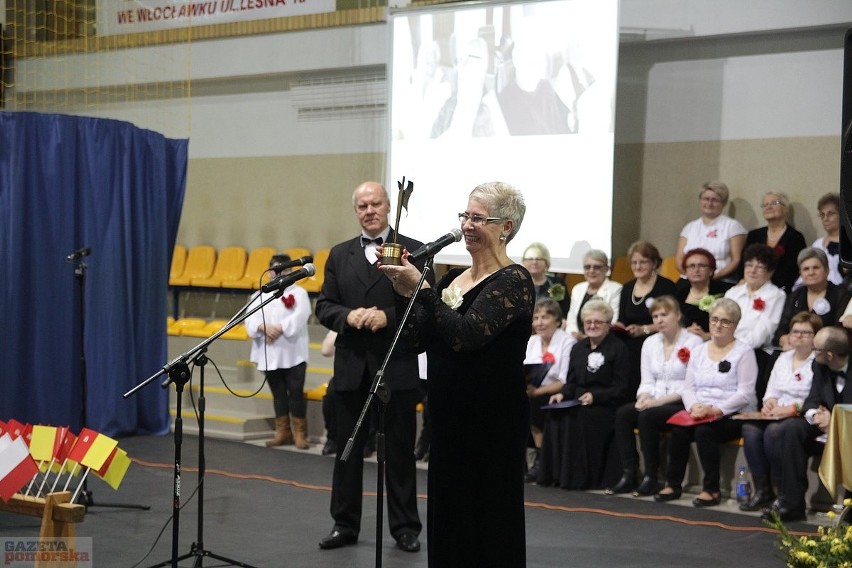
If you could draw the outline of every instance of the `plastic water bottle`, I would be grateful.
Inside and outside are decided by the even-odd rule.
[[[736,495],[738,503],[746,503],[751,499],[752,491],[751,484],[748,478],[747,469],[745,466],[740,466],[738,473],[736,487]]]

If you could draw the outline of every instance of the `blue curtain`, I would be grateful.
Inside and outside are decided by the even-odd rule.
[[[109,436],[168,432],[168,392],[155,381],[127,400],[121,395],[162,367],[167,360],[166,329],[168,275],[185,191],[188,140],[168,140],[161,135],[117,120],[20,112],[0,112],[0,313],[4,330],[0,336],[0,418],[40,424],[69,425],[76,433],[83,424]],[[79,262],[68,262],[68,255],[86,246],[92,251]]]

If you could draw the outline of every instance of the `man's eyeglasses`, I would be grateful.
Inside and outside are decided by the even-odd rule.
[[[458,214],[460,222],[470,221],[473,225],[481,225],[498,222],[504,220],[504,218],[496,217],[486,217],[479,215],[475,214],[471,215],[466,212],[462,212]]]
[[[715,317],[710,317],[709,322],[712,325],[717,325],[722,327],[727,328],[733,325],[734,323],[732,320]]]

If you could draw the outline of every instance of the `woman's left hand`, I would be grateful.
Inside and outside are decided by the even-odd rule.
[[[585,406],[592,405],[594,398],[591,392],[586,392],[581,395],[578,398],[581,404],[581,405]]]

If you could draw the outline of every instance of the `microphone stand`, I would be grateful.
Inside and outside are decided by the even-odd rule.
[[[78,300],[79,314],[78,337],[80,345],[80,355],[79,359],[81,388],[81,428],[88,427],[87,397],[88,393],[87,366],[85,354],[85,277],[87,266],[84,259],[86,255],[81,252],[86,251],[90,248],[85,247],[65,257],[68,262],[75,263],[74,276],[78,286]],[[86,480],[84,477],[78,502],[88,508],[95,506],[149,510],[151,505],[112,503],[95,503],[92,491],[88,489]]]
[[[356,437],[361,428],[372,403],[375,399],[378,412],[376,439],[376,453],[378,466],[377,475],[377,501],[376,552],[375,567],[381,568],[382,562],[383,516],[385,467],[385,410],[390,398],[391,394],[384,381],[385,370],[397,344],[408,317],[412,309],[417,295],[421,289],[430,270],[431,256],[425,264],[419,281],[400,320],[390,346],[380,367],[375,376],[367,398],[357,421],[339,460],[346,462],[353,448]]]
[[[203,548],[203,486],[206,469],[204,450],[204,419],[205,403],[203,386],[204,382],[204,366],[208,360],[204,353],[211,343],[269,303],[281,297],[285,287],[280,287],[271,296],[247,312],[245,306],[221,329],[194,347],[169,362],[156,373],[123,395],[124,399],[128,398],[164,374],[169,375],[160,385],[166,389],[170,383],[175,383],[176,399],[176,415],[174,427],[174,457],[172,525],[172,546],[171,559],[154,565],[152,568],[170,565],[177,568],[179,560],[195,557],[195,566],[202,567],[203,557],[211,557],[233,565],[248,568],[256,568],[248,564],[218,555]],[[199,401],[199,498],[198,539],[192,546],[190,552],[179,556],[178,551],[180,512],[181,453],[182,441],[182,415],[181,404],[184,387],[191,377],[188,362],[193,362],[201,367],[201,393]]]

